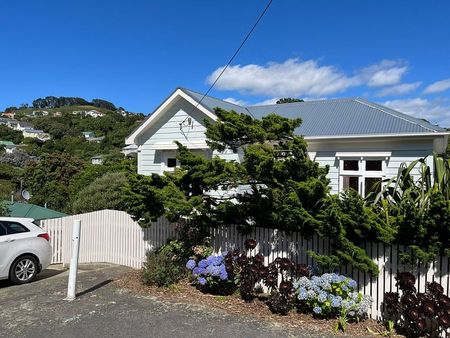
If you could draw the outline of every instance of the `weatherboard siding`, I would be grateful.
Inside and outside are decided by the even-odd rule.
[[[140,148],[138,152],[138,174],[149,175],[153,173],[162,174],[166,167],[165,160],[170,152],[170,155],[174,150],[162,150],[164,149],[155,150],[158,144],[172,144],[176,141],[188,146],[190,142],[197,143],[206,140],[205,134],[206,128],[204,122],[205,115],[197,109],[193,110],[193,106],[185,100],[181,98],[170,107],[166,113],[162,116],[148,129],[139,137]],[[187,126],[187,121],[190,116],[192,120],[191,126]],[[182,124],[183,128],[179,125]]]

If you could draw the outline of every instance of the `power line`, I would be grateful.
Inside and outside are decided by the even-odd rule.
[[[269,0],[269,1],[264,9],[261,13],[249,32],[247,34],[233,55],[209,88],[201,98],[196,105],[192,110],[191,113],[200,105],[203,100],[209,93],[229,66],[239,52],[251,35],[260,21],[263,17],[269,8],[272,3],[273,0]]]

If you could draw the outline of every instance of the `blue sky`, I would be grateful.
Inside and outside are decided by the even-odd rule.
[[[203,93],[222,66],[226,63],[265,5],[262,0],[194,1],[99,0],[95,1],[20,0],[0,3],[0,108],[26,103],[43,96],[79,96],[87,99],[104,98],[131,111],[150,113],[176,86],[184,86]],[[274,0],[267,14],[211,94],[217,97],[245,104],[268,102],[280,97],[300,97],[308,100],[324,98],[359,96],[450,127],[450,24],[448,20],[450,1],[300,1]]]

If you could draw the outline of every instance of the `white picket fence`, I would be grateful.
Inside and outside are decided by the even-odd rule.
[[[168,239],[176,237],[175,225],[162,218],[157,221],[149,228],[143,229],[125,212],[110,210],[104,210],[95,212],[42,221],[41,225],[50,233],[53,250],[53,263],[61,263],[68,264],[71,256],[71,238],[73,221],[77,219],[81,220],[80,263],[97,262],[105,262],[118,264],[135,268],[140,268],[144,260],[146,251],[157,248],[166,243]],[[372,297],[373,301],[369,314],[373,318],[378,319],[381,315],[381,305],[384,293],[388,291],[397,291],[394,277],[398,271],[410,271],[417,277],[416,286],[419,291],[423,292],[427,282],[438,281],[444,288],[446,296],[450,294],[450,257],[440,257],[435,263],[428,267],[424,265],[411,266],[401,265],[398,255],[405,249],[397,244],[392,246],[380,243],[366,243],[365,248],[366,252],[373,258],[380,270],[380,274],[376,277],[371,277],[367,274],[347,266],[341,267],[339,272],[352,277],[357,281],[361,292]],[[211,235],[216,253],[237,248],[244,249],[244,241],[248,238],[255,238],[259,244],[252,252],[264,254],[266,264],[270,263],[277,257],[286,257],[298,263],[304,263],[314,266],[314,262],[307,254],[308,249],[323,254],[330,252],[330,244],[328,240],[315,236],[309,239],[303,237],[297,233],[285,234],[275,229],[255,228],[251,234],[243,236],[238,232],[236,226],[212,228]]]
[[[71,256],[71,247],[73,223],[74,219],[81,220],[81,235],[79,263],[107,262],[136,268],[140,268],[145,258],[146,251],[155,249],[165,244],[169,238],[175,238],[175,226],[162,217],[149,228],[143,229],[125,212],[112,210],[103,210],[94,212],[41,221],[41,226],[50,234],[53,251],[52,264],[58,263],[69,264]]]

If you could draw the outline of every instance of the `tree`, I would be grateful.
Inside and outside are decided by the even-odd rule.
[[[0,140],[5,141],[10,141],[14,143],[15,144],[20,144],[24,138],[22,132],[15,130],[3,125],[0,125]]]
[[[79,192],[73,204],[72,209],[73,213],[82,213],[105,209],[124,210],[125,208],[123,190],[127,182],[127,177],[125,173],[121,172],[117,172],[113,173],[107,173],[94,181]]]
[[[70,194],[69,185],[74,176],[82,170],[85,164],[78,158],[62,153],[53,153],[55,154],[44,155],[39,162],[27,166],[23,175],[25,186],[32,194],[31,202],[39,205],[43,205],[47,204],[50,208],[63,211],[68,211],[70,202]]]
[[[279,104],[292,103],[297,102],[304,102],[304,100],[303,99],[293,98],[282,98],[278,100],[277,99],[276,104]]]
[[[222,224],[240,224],[243,231],[247,231],[253,226],[272,227],[287,231],[299,230],[309,234],[313,233],[318,224],[315,216],[319,211],[317,202],[323,199],[328,191],[327,168],[319,168],[318,164],[310,160],[306,153],[306,143],[302,137],[294,134],[294,129],[300,125],[301,119],[289,119],[272,114],[257,120],[248,115],[217,109],[218,122],[214,123],[207,123],[207,142],[211,149],[221,151],[228,149],[236,150],[243,149],[244,159],[243,163],[228,162],[218,157],[208,159],[191,151],[179,144],[178,149],[178,158],[182,164],[180,169],[163,177],[142,177],[138,175],[130,180],[130,186],[128,192],[130,212],[146,226],[163,211],[172,221],[186,216],[191,219],[190,226],[199,228],[199,233],[207,227]]]

